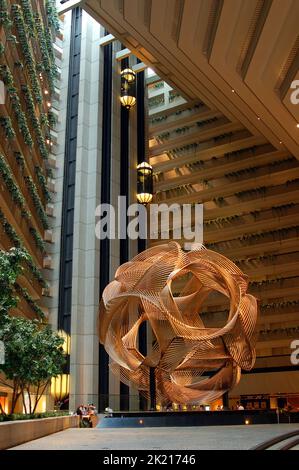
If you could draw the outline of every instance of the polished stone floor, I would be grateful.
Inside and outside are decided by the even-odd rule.
[[[69,429],[16,447],[13,449],[28,450],[135,450],[139,449],[148,450],[170,450],[174,449],[183,450],[191,449],[202,450],[248,449],[270,438],[299,428],[299,424],[274,424],[276,425],[228,426],[190,427],[168,428],[147,428],[137,429],[133,428],[111,429]]]

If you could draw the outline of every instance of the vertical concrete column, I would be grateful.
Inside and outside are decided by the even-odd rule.
[[[82,36],[80,64],[80,78],[77,147],[74,229],[72,291],[71,344],[70,373],[70,408],[74,409],[80,403],[92,402],[98,405],[98,350],[97,317],[99,297],[99,252],[100,244],[95,235],[95,210],[100,201],[100,187],[101,167],[100,163],[101,147],[101,116],[99,112],[101,101],[101,96],[99,92],[101,86],[99,41],[100,37],[100,25],[83,11],[82,26]]]

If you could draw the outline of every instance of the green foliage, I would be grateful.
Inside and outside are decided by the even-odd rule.
[[[14,155],[18,165],[21,167],[22,171],[24,170],[25,166],[25,160],[23,155],[19,152],[14,152]]]
[[[45,315],[43,311],[38,305],[32,297],[31,297],[26,288],[22,288],[19,284],[16,284],[15,287],[16,291],[25,298],[26,301],[30,306],[35,313],[40,319],[44,319],[45,317]]]
[[[44,229],[48,229],[49,227],[48,218],[44,209],[42,203],[38,194],[37,189],[31,177],[32,176],[25,176],[24,178],[28,189],[31,195],[32,200],[35,207],[38,215],[41,221],[44,228]]]
[[[40,153],[43,159],[48,159],[49,154],[46,145],[44,137],[42,133],[41,126],[39,120],[36,115],[34,103],[30,87],[28,86],[22,86],[22,90],[24,94],[28,113],[31,123],[36,135],[36,138]]]
[[[45,73],[47,77],[50,89],[53,93],[55,87],[54,84],[55,80],[57,77],[57,68],[55,62],[55,58],[53,54],[49,54],[49,50],[46,38],[46,33],[39,15],[37,12],[34,17],[35,19],[36,28],[38,36],[39,46],[41,54],[42,62],[42,68]],[[51,49],[52,51],[52,44]]]
[[[25,413],[31,414],[35,412],[38,403],[41,397],[50,383],[52,377],[58,376],[62,371],[65,360],[62,348],[63,340],[57,333],[52,332],[51,328],[47,325],[45,326],[40,322],[36,320],[32,321],[25,318],[6,315],[1,318],[0,327],[0,340],[4,342],[5,346],[5,364],[0,365],[0,370],[5,376],[4,380],[0,378],[0,383],[10,386],[13,390],[11,413],[14,413],[15,405],[19,397],[22,397]],[[29,409],[27,408],[25,398],[25,392],[29,397]]]
[[[50,110],[48,113],[48,120],[49,124],[53,129],[57,123],[57,118],[55,114]]]
[[[48,128],[49,124],[48,117],[46,113],[41,113],[40,118],[40,125],[43,126],[47,126]]]
[[[47,411],[49,412],[40,413],[36,413],[26,414],[16,413],[8,415],[6,415],[0,414],[0,422],[12,421],[23,420],[38,419],[42,419],[52,417],[56,417],[69,416],[69,412],[67,411]]]
[[[29,231],[30,231],[35,241],[36,246],[41,252],[41,253],[45,254],[46,250],[45,249],[45,243],[41,237],[40,236],[38,232],[34,227],[30,227]]]
[[[22,210],[22,214],[24,215],[26,219],[30,219],[30,215],[26,208],[25,200],[14,179],[11,171],[4,157],[0,153],[0,175],[5,183],[8,190],[11,195],[12,199],[18,207]]]
[[[5,134],[7,139],[11,140],[15,138],[15,132],[12,125],[11,119],[8,117],[0,117],[0,124],[4,130]]]
[[[8,236],[13,244],[17,247],[22,249],[26,254],[26,263],[29,269],[32,274],[37,280],[42,287],[47,288],[48,286],[47,282],[44,279],[41,273],[36,266],[32,258],[28,252],[23,245],[22,241],[17,234],[15,230],[5,217],[3,213],[0,208],[0,222],[2,225],[5,232]]]
[[[0,43],[0,56],[4,54],[5,50],[5,47],[1,41]]]
[[[23,12],[24,19],[27,26],[29,37],[33,37],[32,38],[36,36],[36,27],[35,23],[32,9],[31,2],[30,0],[21,0],[21,4]]]
[[[19,248],[12,248],[7,252],[0,249],[0,317],[4,314],[8,313],[10,309],[16,307],[18,302],[18,298],[15,293],[14,290],[17,278],[23,271],[22,262],[28,260],[28,254],[23,250]]]
[[[33,54],[27,34],[27,30],[22,11],[19,5],[13,4],[11,8],[13,20],[17,31],[18,35],[19,42],[21,46],[24,58],[24,62],[27,68],[30,78],[32,89],[37,103],[42,103],[42,95],[40,85],[37,74],[35,61],[33,55]]]
[[[47,186],[47,182],[46,179],[41,170],[40,167],[36,166],[35,169],[36,174],[41,187],[44,195],[47,202],[51,202],[52,201],[52,197],[50,192]]]
[[[9,14],[7,0],[0,0],[0,26],[4,26],[6,28],[10,28],[12,23],[11,22]]]
[[[8,93],[12,102],[12,105],[18,125],[20,131],[23,136],[24,141],[27,145],[31,147],[33,146],[33,142],[27,123],[26,117],[22,109],[21,103],[16,88],[15,88],[13,76],[8,66],[6,65],[0,65],[0,77],[4,83],[7,87]]]
[[[46,11],[48,19],[48,23],[50,27],[53,27],[56,33],[58,33],[60,29],[59,19],[56,7],[56,3],[55,0],[46,0]]]

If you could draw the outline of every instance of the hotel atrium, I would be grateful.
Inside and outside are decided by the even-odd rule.
[[[38,321],[61,339],[64,361],[61,371],[50,376],[33,412],[75,412],[81,404],[91,404],[101,413],[138,413],[170,411],[173,417],[181,413],[223,411],[216,424],[230,424],[220,417],[242,406],[246,424],[269,423],[254,420],[255,412],[276,418],[282,409],[281,422],[299,423],[299,29],[299,2],[295,0],[0,0],[0,250],[4,260],[14,247],[26,253],[12,290],[18,301],[6,312],[9,316]],[[130,269],[143,253],[157,253],[161,244],[176,245],[181,260],[210,251],[220,254],[219,271],[231,268],[239,281],[238,294],[246,292],[256,300],[256,322],[249,307],[237,309],[246,338],[243,348],[257,356],[250,367],[237,367],[236,377],[227,388],[225,378],[213,387],[223,391],[197,399],[176,400],[155,370],[160,352],[157,323],[164,324],[152,306],[154,321],[145,315],[146,305],[132,300],[127,320],[114,288],[110,302],[106,288],[121,279],[124,262]],[[150,219],[152,206],[202,208],[202,247],[193,249],[183,229],[177,237],[174,213],[165,237],[161,220],[155,238],[151,232],[132,238],[120,222],[123,214],[139,202],[143,206],[145,221]],[[228,280],[227,291],[206,273],[201,275],[203,302],[196,314],[206,331],[215,332],[231,322],[235,296]],[[31,391],[12,387],[4,361],[0,362],[0,414],[27,413],[39,382],[32,382]],[[208,379],[222,367],[220,350],[235,358],[242,333],[235,333],[235,341],[226,330],[215,345],[215,360],[201,370],[200,353],[191,360],[199,381]],[[192,276],[184,264],[177,264],[168,279],[174,276],[171,295],[174,300],[193,294]],[[180,346],[189,359],[187,341],[196,341],[177,327],[159,366],[164,374]],[[153,274],[134,291],[131,271],[119,292],[132,289],[133,298],[146,287],[154,297],[160,277]],[[171,377],[173,383],[196,389],[195,378],[181,365]],[[112,331],[103,326],[115,305],[121,332],[120,344]],[[134,381],[133,355],[150,377]],[[103,216],[110,217],[105,229],[114,236],[99,237],[97,231]],[[186,227],[179,221],[179,228],[193,230],[197,224],[194,211]],[[0,338],[5,352],[5,337],[0,323]],[[123,216],[126,225],[135,211]],[[0,317],[6,306],[0,297]],[[161,274],[166,270],[167,258],[161,265]],[[188,307],[180,307],[188,319]],[[175,277],[177,269],[182,269],[182,276]],[[118,354],[120,366],[114,366]],[[169,332],[165,325],[165,342]]]

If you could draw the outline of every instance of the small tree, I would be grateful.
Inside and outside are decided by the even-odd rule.
[[[39,321],[5,315],[0,325],[0,339],[5,343],[5,364],[0,365],[0,369],[5,375],[5,379],[0,379],[0,383],[11,388],[13,393],[12,400],[12,404],[10,412],[14,412],[17,401],[21,397],[23,402],[25,413],[34,413],[40,400],[46,389],[50,384],[52,377],[56,377],[61,373],[65,360],[62,347],[63,339],[53,332],[49,326],[45,326]],[[26,405],[25,394],[28,393],[29,403],[29,409]]]
[[[26,261],[28,256],[22,249],[16,248],[12,248],[7,252],[0,249],[0,321],[2,314],[6,314],[11,308],[16,307],[19,300],[14,290],[14,286],[16,282],[18,276],[22,273],[23,269],[21,265],[22,261]]]

